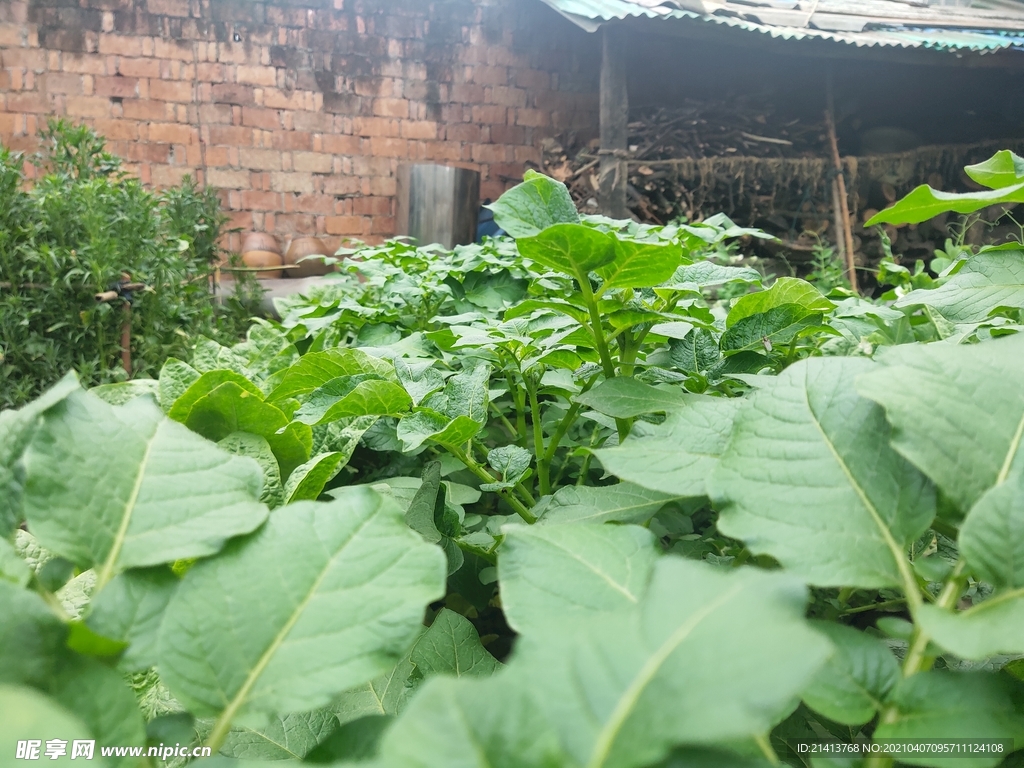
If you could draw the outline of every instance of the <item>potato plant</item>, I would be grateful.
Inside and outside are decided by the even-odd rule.
[[[875,302],[784,277],[765,287],[758,272],[726,263],[731,238],[757,236],[723,218],[660,228],[578,215],[562,186],[534,173],[494,204],[496,220],[516,239],[448,254],[392,243],[344,263],[338,285],[286,306],[282,324],[259,321],[236,347],[203,341],[189,360],[168,360],[158,378],[83,389],[72,374],[28,406],[0,414],[0,697],[13,716],[0,723],[0,748],[11,754],[17,741],[89,734],[100,745],[209,745],[221,766],[273,761],[389,767],[890,766],[1010,766],[1024,740],[1024,339],[1019,335],[1021,249],[994,248],[963,255],[938,279],[896,275],[895,301]],[[988,740],[971,754],[885,753],[886,743],[954,738]],[[807,744],[876,745],[870,754],[811,752]],[[156,757],[97,757],[111,765],[158,765]]]

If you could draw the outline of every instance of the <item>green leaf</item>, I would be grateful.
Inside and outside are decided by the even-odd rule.
[[[709,492],[720,514],[718,526],[723,534],[743,540],[754,554],[769,554],[794,573],[816,585],[875,588],[899,585],[911,577],[904,550],[925,531],[935,515],[934,488],[913,466],[888,446],[891,429],[880,406],[858,396],[852,385],[855,376],[875,370],[871,361],[852,358],[812,358],[795,364],[778,376],[773,386],[748,393],[737,415],[733,435],[709,481]]]
[[[508,525],[503,528],[506,539],[500,552],[498,565],[503,609],[511,626],[522,635],[537,632],[556,621],[571,622],[601,613],[628,610],[636,606],[644,592],[658,554],[653,534],[638,526],[528,526]]]
[[[480,431],[482,424],[467,416],[460,416],[451,420],[436,411],[421,409],[401,419],[398,425],[397,434],[404,452],[410,452],[418,448],[429,439],[444,446],[462,450],[466,443]]]
[[[318,454],[308,462],[297,467],[289,477],[284,488],[284,496],[287,503],[306,500],[313,501],[319,498],[326,484],[336,477],[350,457],[340,452]]]
[[[310,393],[307,399],[295,414],[295,420],[312,426],[349,418],[372,415],[381,416],[397,416],[407,411],[412,404],[412,400],[403,387],[391,381],[384,380],[376,374],[358,374],[351,376],[343,376],[334,379]]]
[[[18,554],[14,546],[6,539],[0,537],[0,579],[11,583],[19,587],[25,587],[31,579],[33,574],[31,568]]]
[[[688,395],[682,408],[671,411],[661,425],[636,424],[632,433],[621,445],[593,451],[604,468],[621,479],[652,490],[680,497],[699,497],[707,494],[706,481],[726,447],[732,431],[733,421],[742,401],[738,399],[704,397]]]
[[[440,371],[435,368],[433,360],[421,362],[408,361],[397,357],[394,362],[396,375],[415,405],[419,405],[428,396],[444,388],[444,379]]]
[[[335,730],[307,755],[307,763],[332,763],[342,760],[354,761],[371,759],[376,756],[382,736],[394,721],[394,717],[387,715],[368,715],[349,722]]]
[[[726,327],[730,328],[743,319],[787,305],[797,305],[810,313],[820,313],[827,312],[835,308],[834,304],[826,298],[812,284],[797,278],[781,277],[767,290],[744,295],[734,303],[727,317]]]
[[[494,203],[487,206],[494,214],[494,221],[512,237],[517,239],[534,236],[550,226],[561,223],[579,223],[579,215],[565,185],[539,173],[527,169],[523,182],[507,191]]]
[[[672,277],[682,260],[682,252],[680,246],[646,243],[616,238],[614,242],[614,260],[594,270],[603,281],[601,292],[626,288],[644,288],[659,285]]]
[[[450,378],[446,385],[443,398],[436,396],[430,401],[430,407],[437,408],[436,403],[443,403],[443,411],[449,418],[468,417],[482,426],[487,422],[487,408],[489,400],[488,384],[491,371],[489,365],[479,365],[474,368],[460,373]]]
[[[234,718],[252,712],[290,713],[326,705],[332,697],[395,666],[417,635],[425,605],[443,594],[444,562],[441,551],[423,541],[406,526],[397,505],[370,490],[356,487],[329,503],[300,502],[277,510],[257,534],[231,543],[219,557],[199,562],[188,572],[168,606],[160,632],[160,673],[169,690],[196,715],[218,715],[218,729],[224,730]]]
[[[196,369],[184,362],[175,358],[168,358],[163,365],[159,374],[159,393],[158,400],[164,412],[168,413],[174,405],[202,375]]]
[[[81,759],[71,760],[73,742],[95,739],[81,720],[52,699],[30,688],[0,684],[0,710],[5,714],[0,720],[0,751],[5,760],[15,764],[18,746],[31,734],[31,738],[41,742],[36,760],[45,760],[45,765],[81,765]],[[67,742],[67,754],[56,759],[50,759],[45,756],[45,742],[56,739]],[[111,765],[107,758],[102,757],[97,747],[90,766],[106,766]]]
[[[122,405],[137,397],[150,396],[156,401],[159,393],[159,382],[151,379],[138,379],[134,380],[103,385],[91,388],[90,393],[111,405]]]
[[[806,625],[804,614],[807,595],[805,587],[788,575],[748,569],[728,570],[676,557],[663,557],[655,564],[648,588],[636,608],[570,621],[549,621],[547,631],[524,635],[518,640],[516,657],[503,675],[515,675],[533,690],[535,699],[576,764],[607,768],[637,768],[661,761],[674,746],[746,739],[765,734],[792,709],[793,702],[831,652],[828,643]]]
[[[492,675],[503,666],[482,646],[475,627],[464,617],[447,609],[442,609],[428,629],[417,642],[410,656],[411,661],[426,675],[448,675],[458,677],[468,676],[485,677]]]
[[[303,355],[299,361],[289,369],[280,383],[266,399],[271,403],[279,403],[290,398],[299,397],[310,393],[338,377],[369,373],[376,374],[385,380],[398,381],[394,369],[390,363],[371,356],[360,350],[351,348],[339,348],[321,352],[316,352]]]
[[[194,402],[183,424],[194,432],[216,443],[237,432],[245,432],[263,437],[267,441],[279,463],[281,477],[287,479],[294,469],[308,460],[312,443],[312,433],[307,425],[290,421],[280,409],[263,400],[261,394],[255,394],[233,382],[225,382]]]
[[[615,485],[597,487],[581,486],[567,486],[560,488],[541,510],[539,504],[536,512],[544,511],[541,520],[544,524],[575,522],[600,523],[611,522],[643,524],[668,503],[685,498],[677,495],[670,495],[629,483],[620,483]]]
[[[235,432],[218,441],[218,446],[233,455],[251,458],[259,464],[263,474],[263,486],[259,500],[274,509],[284,503],[284,489],[281,478],[279,465],[270,445],[264,437],[246,432]]]
[[[1018,384],[1024,377],[1024,337],[1012,336],[976,345],[901,345],[882,358],[885,364],[857,379],[858,392],[882,405],[893,428],[892,446],[922,470],[962,511],[970,510],[987,490],[1024,470],[1024,453],[1020,447],[1024,428],[1024,391]],[[970,446],[955,451],[954,446]]]
[[[169,406],[165,405],[168,415],[171,419],[180,423],[186,423],[195,404],[226,383],[232,383],[240,390],[249,394],[262,401],[263,395],[258,386],[250,381],[246,377],[234,372],[225,370],[216,370],[203,374],[183,393]],[[166,402],[162,397],[161,402]]]
[[[26,591],[7,581],[0,581],[0,616],[4,617],[0,625],[0,684],[21,683],[42,687],[47,684],[53,672],[57,655],[63,647],[67,633],[66,627],[53,613],[38,594]]]
[[[100,746],[143,746],[146,741],[145,726],[134,694],[118,672],[97,661],[80,657],[73,660],[58,674],[51,691],[55,701],[81,719]],[[127,757],[119,760],[115,758],[111,762],[116,765],[136,765],[137,761]]]
[[[914,290],[897,300],[895,307],[926,306],[937,312],[944,318],[953,323],[977,323],[988,319],[994,310],[1004,307],[1024,308],[1024,249],[984,251],[969,258],[960,270],[938,288]]]
[[[247,361],[243,356],[209,338],[201,337],[196,345],[192,359],[192,366],[201,373],[206,373],[221,370],[229,370],[242,375],[246,374]]]
[[[522,481],[529,469],[532,459],[530,452],[518,446],[509,445],[489,450],[487,459],[489,466],[501,475],[502,480],[498,483],[489,483],[481,486],[481,490],[494,491],[504,488],[513,488]]]
[[[708,330],[695,328],[687,332],[684,338],[680,340],[673,339],[670,345],[670,358],[673,365],[680,370],[690,373],[700,373],[708,370],[715,366],[721,358],[719,344],[714,335]]]
[[[418,681],[413,679],[416,668],[407,655],[384,674],[369,682],[345,692],[332,702],[331,707],[342,724],[357,720],[363,717],[378,715],[396,715],[404,709]]]
[[[951,212],[967,214],[995,204],[1024,202],[1024,182],[996,189],[966,193],[949,193],[936,190],[927,185],[919,186],[892,206],[878,213],[865,223],[865,227],[870,227],[880,224],[913,224],[923,222],[942,213]]]
[[[982,673],[957,673],[928,670],[900,681],[889,700],[899,709],[895,722],[880,723],[874,733],[875,743],[883,743],[890,739],[1014,739],[1019,743],[1024,736],[1024,688],[1008,676]],[[954,759],[900,754],[899,761],[909,765],[932,766],[961,766],[965,768],[987,768],[1000,764],[1007,756],[989,753],[985,754],[957,755]]]
[[[339,727],[338,717],[329,709],[319,709],[309,712],[273,716],[268,723],[259,727],[237,727],[231,730],[220,750],[221,755],[240,759],[270,761],[301,760],[314,750],[318,744],[332,735]]]
[[[267,507],[257,502],[261,481],[258,465],[249,459],[234,457],[164,417],[156,406],[142,398],[115,408],[84,392],[77,392],[46,413],[26,456],[25,511],[32,531],[42,545],[85,568],[97,566],[100,586],[121,570],[210,555],[218,552],[228,538],[253,531],[267,517]]]
[[[769,309],[765,312],[752,315],[740,319],[722,335],[720,342],[722,352],[728,355],[755,351],[763,355],[772,352],[776,346],[788,344],[800,334],[818,325],[822,318],[821,314],[796,304],[786,304]]]
[[[587,392],[576,396],[575,400],[601,413],[617,418],[632,418],[642,414],[672,411],[683,407],[691,396],[679,388],[668,386],[653,386],[642,382],[632,377],[616,377],[602,382]]]
[[[1024,159],[1009,150],[1001,150],[987,160],[979,164],[969,165],[964,168],[967,175],[976,182],[990,189],[998,189],[1019,184],[1024,182]]]
[[[815,629],[825,635],[837,650],[817,674],[801,695],[807,705],[824,716],[837,723],[856,726],[868,723],[883,706],[890,692],[901,678],[899,663],[884,642],[850,627],[823,621],[817,621],[812,624]]]
[[[128,672],[142,671],[156,666],[158,662],[158,640],[160,624],[165,610],[180,581],[168,567],[134,569],[118,575],[96,596],[86,621],[87,626],[99,635],[128,645],[118,664],[119,668]]]
[[[680,267],[675,271],[665,287],[681,290],[699,290],[711,286],[724,284],[736,281],[751,283],[759,283],[762,279],[762,275],[754,269],[747,267],[733,267],[720,265],[711,261],[704,260]]]
[[[536,235],[519,239],[517,245],[523,257],[567,275],[578,278],[612,262],[615,257],[617,239],[612,235],[578,224],[557,224]]]

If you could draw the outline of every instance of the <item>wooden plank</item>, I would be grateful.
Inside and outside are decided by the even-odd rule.
[[[600,165],[598,198],[599,208],[602,213],[613,218],[627,218],[629,214],[626,204],[628,177],[626,162],[628,151],[628,117],[629,105],[627,85],[627,32],[621,25],[610,24],[603,27],[603,53],[600,80]]]

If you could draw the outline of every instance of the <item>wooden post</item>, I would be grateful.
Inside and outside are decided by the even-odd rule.
[[[855,293],[859,292],[856,270],[851,218],[849,210],[848,197],[838,144],[834,118],[834,103],[832,71],[830,65],[826,73],[826,101],[825,120],[831,149],[833,164],[836,172],[835,183],[839,207],[834,213],[840,227],[836,234],[837,240],[842,236],[845,247],[845,257],[847,278],[851,288]]]
[[[614,23],[603,26],[603,52],[600,82],[600,165],[598,198],[599,208],[602,213],[613,218],[624,219],[630,215],[626,205],[628,177],[626,157],[628,150],[628,111],[626,30]]]

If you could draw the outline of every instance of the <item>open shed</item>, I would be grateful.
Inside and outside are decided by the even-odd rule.
[[[1008,0],[942,5],[914,0],[542,0],[565,18],[602,38],[599,141],[569,135],[547,147],[546,169],[568,182],[581,208],[660,223],[679,216],[693,219],[722,209],[742,223],[764,227],[786,241],[786,259],[805,259],[820,237],[858,254],[860,264],[881,256],[880,242],[859,225],[869,213],[924,182],[949,191],[968,187],[961,168],[1002,148],[1024,148],[1024,3]],[[893,234],[895,250],[916,257],[927,256],[945,236],[945,221]],[[980,226],[969,237],[999,237]]]

